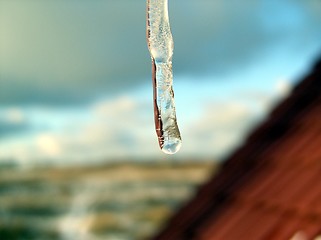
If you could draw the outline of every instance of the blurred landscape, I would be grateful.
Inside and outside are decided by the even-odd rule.
[[[1,166],[0,173],[0,239],[11,240],[34,239],[45,240],[54,239],[82,240],[109,239],[125,240],[136,239],[146,239],[156,233],[173,213],[188,199],[193,196],[198,185],[204,182],[216,169],[216,165],[212,161],[188,162],[166,162],[154,161],[150,163],[117,163],[105,165],[81,167],[47,168],[20,169],[15,166]]]

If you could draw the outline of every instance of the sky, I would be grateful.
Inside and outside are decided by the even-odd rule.
[[[265,0],[259,1],[251,0],[239,1],[181,0],[169,1],[169,14],[174,41],[173,70],[177,115],[183,141],[182,150],[173,156],[164,155],[159,149],[154,128],[152,99],[151,62],[147,48],[145,30],[146,2],[142,0],[91,0],[46,1],[34,0],[0,0],[0,161],[16,161],[23,165],[46,164],[90,163],[119,160],[184,159],[222,159],[241,144],[248,132],[263,120],[273,106],[291,92],[291,88],[308,72],[321,52],[321,2],[317,0]]]

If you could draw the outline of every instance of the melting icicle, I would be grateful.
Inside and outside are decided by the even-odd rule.
[[[156,131],[158,138],[159,144],[162,151],[168,154],[174,154],[181,148],[181,138],[177,123],[174,99],[174,94],[172,84],[173,80],[172,69],[173,40],[170,28],[168,13],[168,0],[147,0],[147,41],[152,60],[153,83],[154,113]]]

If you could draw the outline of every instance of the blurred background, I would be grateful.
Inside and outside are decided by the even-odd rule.
[[[184,143],[179,153],[172,156],[164,155],[159,149],[154,128],[152,97],[151,62],[146,43],[145,32],[146,2],[125,0],[61,0],[55,1],[27,0],[0,0],[0,239],[145,239],[155,234],[175,211],[195,193],[195,189],[215,171],[220,162],[242,143],[248,132],[263,120],[272,107],[288,95],[296,82],[308,72],[321,51],[321,2],[317,0],[212,1],[208,0],[169,1],[169,13],[175,45],[173,60],[174,86],[178,121]]]

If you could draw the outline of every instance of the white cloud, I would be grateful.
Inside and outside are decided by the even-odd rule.
[[[247,90],[241,89],[237,89],[234,93],[227,92],[227,98],[222,100],[217,100],[213,96],[213,100],[206,103],[202,109],[201,114],[191,122],[182,125],[181,131],[183,132],[183,146],[181,151],[186,156],[190,155],[202,158],[221,159],[223,158],[234,149],[243,144],[244,139],[248,133],[256,127],[267,115],[274,106],[291,92],[292,86],[288,81],[282,80],[271,81],[272,88],[264,91],[261,89],[251,89]]]
[[[282,97],[286,97],[291,93],[293,85],[292,87],[292,85],[290,81],[286,79],[282,78],[280,78],[276,83],[275,90],[276,88],[276,93],[280,95]]]
[[[188,154],[198,155],[201,158],[221,158],[225,154],[233,147],[237,146],[243,138],[244,135],[253,124],[253,120],[257,118],[257,112],[251,110],[251,106],[235,101],[232,101],[224,103],[214,103],[210,104],[203,110],[203,114],[195,121],[191,123],[182,130],[185,132],[184,151]]]
[[[2,118],[8,122],[14,124],[19,124],[24,122],[25,121],[25,117],[23,111],[19,108],[9,108],[8,110],[3,113],[3,117]]]
[[[199,158],[216,159],[222,158],[232,149],[242,144],[243,138],[266,114],[276,101],[284,96],[285,89],[291,88],[283,82],[276,81],[274,92],[258,90],[245,91],[241,89],[226,93],[226,99],[217,99],[215,95],[210,98],[198,100],[197,95],[193,101],[194,107],[200,111],[196,114],[189,112],[194,117],[186,117],[179,120],[183,141],[183,146],[179,153],[174,156],[166,156],[159,150],[154,128],[153,111],[150,99],[146,99],[147,95],[145,97],[133,95],[121,95],[114,98],[103,99],[88,106],[72,112],[59,109],[40,109],[29,111],[40,119],[33,119],[28,115],[28,110],[23,114],[37,125],[48,124],[49,128],[35,130],[31,133],[11,140],[3,139],[0,143],[0,158],[18,159],[22,164],[34,161],[52,161],[57,164],[90,163],[94,161],[105,161],[121,159],[125,160],[163,158],[180,159],[195,157]],[[18,110],[10,110],[12,119],[17,120],[20,115]],[[187,91],[186,95],[193,95]]]
[[[42,153],[44,156],[53,157],[61,156],[62,152],[62,151],[58,137],[57,139],[54,134],[49,134],[43,133],[45,134],[39,134],[36,138],[36,144],[38,151]]]
[[[77,116],[66,116],[65,112],[58,109],[39,109],[31,111],[32,115],[36,115],[40,119],[33,119],[36,125],[50,125],[45,130],[41,129],[32,131],[23,138],[18,137],[10,141],[5,138],[0,142],[0,158],[16,159],[20,162],[55,161],[58,163],[65,164],[79,162],[85,163],[89,159],[95,161],[105,161],[119,159],[127,160],[133,157],[137,158],[152,157],[158,151],[156,138],[154,134],[154,130],[152,110],[145,102],[131,96],[120,96],[115,98],[102,100],[83,109],[81,113],[77,112]]]

